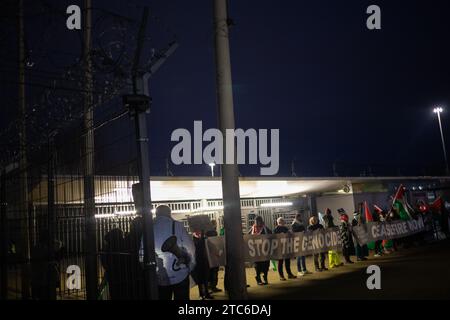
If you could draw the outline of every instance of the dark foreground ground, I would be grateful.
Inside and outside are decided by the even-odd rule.
[[[269,271],[269,286],[257,286],[254,279],[254,271],[251,267],[247,269],[247,280],[250,285],[248,292],[250,299],[272,300],[277,299],[297,299],[301,300],[310,299],[450,299],[450,240],[408,249],[403,249],[392,254],[377,258],[371,257],[368,261],[355,263],[354,265],[347,265],[325,272],[308,275],[304,277],[283,282],[279,281],[277,272]],[[381,290],[367,290],[366,281],[369,276],[366,272],[368,265],[378,265],[381,270]],[[198,300],[198,292],[197,288],[192,288],[191,297]],[[308,257],[307,262],[309,270],[313,270],[312,265],[312,259]],[[216,299],[225,299],[225,294],[215,294]],[[294,259],[291,263],[293,272],[297,271]],[[219,282],[222,289],[223,275],[221,271]]]

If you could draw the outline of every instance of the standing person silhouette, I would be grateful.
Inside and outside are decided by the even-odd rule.
[[[279,276],[281,281],[285,281],[286,279],[284,276],[283,267],[283,263],[284,263],[289,280],[290,279],[294,279],[297,277],[296,276],[292,274],[290,264],[290,258],[286,258],[288,259],[282,259],[278,260],[278,270]],[[285,221],[284,218],[280,217],[277,220],[277,225],[274,230],[273,233],[277,234],[282,233],[289,233],[289,228],[285,225]]]
[[[319,252],[321,253],[317,253],[313,254],[315,269],[316,272],[320,272],[329,270],[325,267],[326,252]],[[315,216],[314,216],[310,218],[309,222],[308,231],[324,230],[323,229],[325,228],[320,224],[319,223],[319,219]]]
[[[186,230],[182,222],[176,221],[171,217],[171,209],[165,205],[161,205],[156,208],[156,216],[154,223],[155,250],[157,261],[157,271],[159,295],[159,299],[164,300],[189,300],[190,285],[189,276],[195,266],[195,246],[193,240]],[[182,256],[176,256],[173,252],[167,251],[163,251],[163,246],[169,238],[174,239],[171,237],[176,237],[176,246]]]
[[[268,274],[270,263],[269,259],[268,261],[262,261],[254,263],[256,275],[255,278],[258,285],[268,285]],[[270,229],[266,227],[263,219],[261,216],[257,216],[253,225],[249,231],[249,234],[254,235],[270,234],[272,233]],[[263,282],[261,278],[262,273],[264,282]]]

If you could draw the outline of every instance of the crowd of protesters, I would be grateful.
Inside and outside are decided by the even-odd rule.
[[[363,214],[362,203],[351,216],[342,208],[337,210],[335,216],[330,209],[326,209],[324,214],[318,213],[304,220],[303,214],[297,214],[289,225],[283,217],[279,217],[273,230],[266,226],[262,216],[255,216],[253,225],[249,229],[248,234],[253,235],[281,234],[313,231],[338,227],[342,248],[342,253],[333,250],[313,254],[313,266],[315,272],[324,272],[330,269],[368,259],[371,249],[375,258],[396,251],[399,247],[406,248],[434,239],[449,238],[449,213],[442,200],[441,205],[432,209],[422,201],[418,202],[415,209],[409,208],[407,216],[399,207],[394,205],[388,210],[383,210],[376,206],[370,214],[370,221],[378,222],[422,218],[425,225],[425,231],[402,238],[391,240],[379,240],[369,245],[360,245],[353,237],[352,228],[363,225],[368,221],[367,214]],[[212,229],[189,234],[183,223],[173,219],[169,206],[161,205],[156,208],[156,217],[154,221],[154,231],[159,299],[189,300],[192,285],[198,286],[200,299],[213,299],[215,293],[223,291],[218,286],[219,267],[209,267],[206,243],[208,237],[224,236],[224,228],[218,230],[217,221],[211,220]],[[117,300],[132,299],[142,299],[146,297],[144,282],[143,259],[142,218],[138,217],[133,220],[128,233],[124,233],[120,228],[113,228],[103,239],[103,247],[100,258],[104,272],[101,293],[108,292],[107,299]],[[57,263],[64,249],[61,243],[54,242],[55,256],[51,263],[47,262],[48,243],[52,243],[43,232],[37,245],[31,249],[32,290],[34,299],[48,299],[49,283],[53,286],[60,286]],[[277,271],[281,281],[303,277],[313,273],[307,269],[306,256],[297,256],[296,261],[296,274],[291,267],[291,259],[283,259],[273,262],[273,269]],[[256,284],[260,286],[268,285],[271,261],[254,262]],[[45,274],[56,280],[50,281],[40,275]],[[224,287],[226,291],[226,278],[231,276],[225,274]],[[44,269],[52,272],[43,272]]]
[[[155,227],[160,219],[168,219],[169,224],[180,224],[176,232],[169,227],[155,228],[155,239],[158,239],[158,234],[163,232],[162,238],[170,237],[166,230],[172,230],[172,234],[182,240],[177,244],[183,248],[188,248],[186,255],[190,256],[189,264],[175,268],[171,264],[164,261],[168,257],[174,258],[173,253],[156,251],[160,261],[158,272],[160,284],[160,299],[180,299],[184,300],[189,298],[189,278],[198,286],[200,299],[213,299],[213,294],[222,291],[217,288],[219,268],[209,268],[206,250],[206,238],[224,234],[222,229],[218,234],[216,221],[212,221],[214,229],[207,232],[195,232],[190,237],[180,222],[175,222],[170,215],[170,209],[166,206],[159,206],[156,211]],[[334,250],[313,254],[314,272],[322,272],[348,264],[352,264],[356,261],[366,261],[369,256],[369,248],[367,244],[361,245],[354,241],[352,228],[366,223],[367,218],[363,216],[362,203],[351,216],[342,208],[337,210],[338,221],[335,221],[335,217],[330,209],[326,209],[324,214],[313,215],[304,223],[302,214],[297,214],[292,224],[288,225],[283,217],[279,217],[273,230],[267,227],[261,216],[256,216],[248,234],[257,235],[304,232],[332,228],[339,228],[339,234],[342,245],[342,263],[340,253]],[[419,202],[416,210],[410,210],[408,219],[417,219],[419,215],[422,215],[427,229],[424,233],[393,240],[379,240],[373,243],[374,258],[397,251],[399,245],[406,248],[424,241],[431,234],[435,235],[437,225],[440,225],[440,229],[443,234],[448,235],[448,212],[444,206],[437,215]],[[274,263],[273,269],[277,271],[281,281],[305,276],[311,273],[306,267],[306,256],[300,256],[296,258],[297,270],[296,276],[291,268],[291,259],[281,259]],[[371,214],[371,221],[377,222],[404,219],[398,207],[393,206],[386,212],[375,205],[375,209]],[[271,261],[260,261],[254,263],[256,284],[261,285],[268,285],[268,274],[270,269]],[[182,276],[175,276],[170,273],[178,273],[182,268],[186,268]],[[328,268],[326,263],[328,255]]]
[[[376,222],[417,219],[422,216],[425,226],[425,231],[402,238],[390,240],[378,240],[373,243],[374,258],[397,251],[399,245],[406,248],[426,242],[430,239],[449,238],[449,212],[444,206],[440,206],[438,210],[432,210],[422,202],[417,203],[416,209],[410,208],[407,216],[402,214],[399,207],[393,205],[387,212],[376,206],[374,211],[370,213],[371,221]],[[284,219],[279,217],[273,233],[280,233],[314,231],[329,228],[339,228],[339,235],[342,245],[342,255],[346,264],[354,264],[353,256],[358,261],[366,261],[369,256],[369,248],[367,244],[361,245],[353,238],[352,227],[362,226],[367,222],[363,215],[363,203],[361,203],[351,218],[343,208],[338,209],[339,223],[335,224],[331,210],[327,208],[324,215],[320,213],[309,218],[307,226],[303,223],[301,214],[297,214],[290,227],[286,227]],[[337,251],[332,250],[328,252],[328,269],[326,265],[326,252],[317,253],[313,254],[315,272],[321,272],[344,265]],[[299,256],[297,260],[297,277],[292,274],[290,267],[290,258],[278,261],[278,272],[282,281],[286,280],[282,268],[284,262],[289,280],[312,273],[307,270],[304,256]],[[267,274],[269,267],[269,261],[255,262],[256,280],[259,285],[267,285]],[[266,234],[272,232],[265,225],[261,216],[255,217],[255,223],[249,233],[254,234]],[[260,276],[263,271],[265,281],[261,283]]]
[[[218,277],[219,267],[211,268],[208,263],[206,244],[206,238],[224,235],[223,229],[217,231],[217,222],[213,220],[213,230],[205,232],[194,232],[190,236],[182,223],[174,220],[171,216],[170,208],[166,206],[160,206],[156,209],[155,230],[155,242],[158,263],[159,299],[169,299],[188,300],[191,285],[198,285],[200,299],[214,299],[214,293],[222,291],[218,287]],[[436,233],[437,220],[440,220],[440,231],[448,236],[448,212],[444,206],[437,215],[427,208],[425,211],[422,203],[417,203],[417,210],[410,210],[407,219],[417,219],[421,214],[426,224],[427,231],[400,239],[390,240],[380,240],[373,243],[370,248],[366,245],[360,245],[353,237],[352,228],[367,223],[367,219],[363,214],[362,203],[351,216],[343,208],[338,209],[335,217],[330,209],[326,209],[324,214],[311,215],[304,223],[302,214],[297,214],[291,224],[287,224],[285,218],[279,217],[273,230],[266,226],[261,216],[256,216],[253,224],[247,233],[251,235],[260,235],[303,232],[332,228],[338,228],[338,232],[342,245],[342,254],[334,250],[313,254],[314,272],[324,272],[330,269],[368,259],[370,249],[374,252],[373,257],[389,254],[398,249],[399,245],[405,248],[423,242],[430,233]],[[307,268],[305,256],[300,256],[295,258],[297,263],[297,273],[292,272],[291,259],[281,259],[273,263],[273,269],[277,271],[281,281],[303,277],[312,273]],[[405,219],[394,204],[389,210],[385,211],[376,206],[371,215],[370,221],[378,222]],[[189,257],[183,264],[178,265],[176,261],[184,259],[171,252],[163,252],[160,248],[165,240],[171,236],[177,236],[177,246],[184,249],[183,254]],[[263,286],[269,284],[268,277],[271,261],[260,261],[254,263],[256,285]]]

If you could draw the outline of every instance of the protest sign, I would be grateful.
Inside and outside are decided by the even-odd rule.
[[[419,216],[417,220],[413,219],[405,221],[401,220],[392,221],[388,222],[369,222],[365,225],[353,227],[352,231],[354,237],[359,244],[362,245],[375,241],[382,240],[387,240],[405,237],[424,231],[425,227],[422,217]]]
[[[190,231],[193,232],[205,232],[210,231],[215,229],[211,221],[211,218],[207,215],[196,215],[194,216],[189,216],[187,219]]]
[[[282,234],[250,235],[244,235],[244,255],[245,261],[251,263],[261,261],[275,260],[291,258],[298,256],[308,255],[321,252],[326,252],[330,250],[341,250],[341,243],[338,228],[330,228],[332,229],[320,230],[309,232],[290,233]],[[213,267],[225,264],[225,247],[223,237],[212,237],[207,239],[207,249],[210,266]]]
[[[342,244],[338,228],[331,228],[308,232],[291,233],[281,234],[249,235],[244,235],[244,255],[245,261],[251,263],[260,261],[277,260],[310,255],[331,250],[342,251]],[[384,222],[369,222],[365,225],[353,227],[352,230],[355,240],[361,245],[380,240],[387,240],[405,237],[422,231],[425,229],[423,221],[420,216],[417,220]],[[211,268],[226,264],[225,255],[225,246],[224,237],[212,237],[207,239],[207,252],[209,261]]]
[[[206,250],[208,258],[209,266],[212,268],[226,265],[225,242],[225,237],[223,236],[219,236],[215,237],[211,237],[207,238],[206,243]]]

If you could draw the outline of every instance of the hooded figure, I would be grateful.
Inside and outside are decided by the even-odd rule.
[[[209,272],[208,287],[212,292],[213,293],[221,292],[222,290],[218,288],[217,289],[218,279],[219,267],[213,267],[215,268],[210,268]],[[206,236],[209,237],[214,237],[218,236],[217,227],[217,220],[211,220],[212,226],[213,224],[213,229],[206,232]]]
[[[279,276],[281,281],[285,281],[286,279],[284,276],[283,268],[283,264],[285,265],[286,271],[289,279],[294,279],[297,277],[296,276],[292,274],[290,264],[290,258],[285,258],[287,259],[282,259],[278,260],[278,270]],[[273,233],[277,234],[282,233],[288,233],[290,232],[288,227],[286,226],[285,221],[283,217],[279,217],[277,220],[277,225],[274,230]]]
[[[329,264],[329,268],[337,267],[342,265],[343,264],[340,260],[339,254],[335,251],[334,250],[330,250],[329,252],[328,250]],[[331,228],[335,228],[336,226],[334,223],[334,218],[330,209],[328,207],[325,212],[325,215],[323,216],[324,226],[326,229]]]
[[[327,230],[327,228],[332,228],[337,226],[334,223],[334,218],[330,209],[328,207],[325,212],[325,214],[322,219],[323,219],[324,226]]]
[[[130,299],[129,284],[130,284],[129,273],[129,266],[128,262],[129,255],[125,254],[126,250],[124,235],[122,230],[118,228],[114,228],[107,233],[104,237],[103,249],[100,256],[102,265],[105,271],[105,277],[108,282],[109,292],[111,300],[123,300]]]
[[[302,220],[302,214],[298,213],[297,212],[295,219],[292,223],[291,228],[293,233],[300,232],[305,232],[306,230]],[[306,266],[306,257],[304,256],[298,256],[297,259],[297,271],[298,269],[297,276],[300,277],[310,273],[307,269]]]
[[[363,261],[367,260],[367,256],[369,256],[369,252],[367,244],[361,246],[357,242],[356,247],[356,251],[357,261]],[[360,211],[358,212],[359,211],[355,212],[354,213],[352,223],[353,227],[357,226],[361,226],[365,224]]]
[[[206,236],[204,232],[193,232],[193,239],[195,247],[195,253],[196,265],[192,273],[194,279],[198,286],[199,291],[199,295],[202,300],[213,299],[209,292],[208,287],[208,282],[210,274],[209,271],[210,271],[208,259],[206,249]]]
[[[382,217],[383,211],[382,209],[375,205],[374,206],[374,210],[372,213],[373,220],[374,222],[378,222],[382,221]],[[379,257],[382,255],[383,251],[382,244],[382,240],[377,240],[376,242],[375,240],[374,248],[375,252],[374,257]]]
[[[354,248],[353,240],[351,232],[351,227],[349,224],[349,219],[348,215],[347,215],[344,210],[344,213],[340,212],[341,213],[340,218],[341,223],[339,227],[339,232],[342,243],[343,249],[343,255],[345,259],[346,263],[352,264],[353,263],[350,259],[350,256],[355,254],[354,253],[355,249]]]
[[[260,285],[267,285],[268,283],[268,272],[270,264],[270,261],[261,261],[259,262],[255,262],[254,266],[255,266],[256,277],[255,278],[259,286]],[[261,216],[257,216],[253,225],[250,229],[248,233],[252,235],[270,234],[272,233],[270,229],[266,227],[262,217]],[[264,283],[261,278],[261,274],[263,275]]]
[[[324,252],[320,252],[322,253],[317,253],[313,255],[314,260],[315,270],[317,272],[327,271],[328,270],[325,266],[326,253]],[[319,223],[319,219],[314,216],[310,218],[309,222],[308,231],[324,230],[323,229],[325,228],[320,224]],[[319,261],[319,257],[320,259],[320,264]]]
[[[62,243],[57,240],[51,239],[48,231],[44,230],[39,234],[38,243],[31,248],[31,280],[32,298],[38,300],[51,300],[50,289],[55,292],[57,287],[60,288],[60,280],[59,261],[62,257],[63,251]],[[50,247],[50,241],[53,241],[53,248]],[[49,256],[53,251],[53,257]]]

